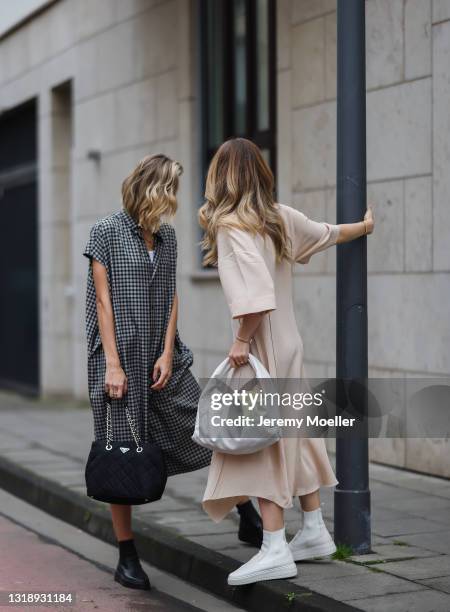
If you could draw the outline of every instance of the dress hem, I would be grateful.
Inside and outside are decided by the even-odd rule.
[[[301,497],[309,494],[321,489],[323,487],[334,487],[340,482],[335,479],[335,482],[329,483],[321,483],[307,490],[297,489],[292,495],[289,502],[282,504],[274,498],[259,495],[253,492],[239,493],[231,496],[214,498],[202,499],[202,505],[203,509],[214,522],[217,523],[221,522],[229,513],[236,504],[236,501],[230,502],[230,508],[218,515],[214,516],[208,511],[206,505],[211,503],[228,500],[238,500],[244,497],[256,498],[261,497],[275,503],[284,510],[290,509],[294,506],[293,501],[294,497]]]

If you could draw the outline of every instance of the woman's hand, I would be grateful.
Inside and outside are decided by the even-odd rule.
[[[228,356],[230,363],[233,368],[237,368],[244,365],[248,362],[250,344],[239,340],[235,340],[232,345],[230,350]]]
[[[105,376],[105,391],[112,399],[121,399],[126,394],[128,389],[127,382],[127,378],[121,366],[119,365],[107,365]]]
[[[372,209],[373,208],[369,205],[367,208],[364,218],[366,229],[367,227],[367,234],[371,234],[374,230],[374,219]]]
[[[160,390],[164,388],[167,384],[171,377],[172,373],[172,369],[173,353],[171,352],[165,351],[159,358],[155,363],[152,376],[154,383],[151,387],[151,389],[156,390]]]

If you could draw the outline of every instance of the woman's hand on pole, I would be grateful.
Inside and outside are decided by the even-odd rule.
[[[374,218],[372,208],[370,205],[367,208],[364,218],[367,234],[371,234],[374,230]]]
[[[374,230],[374,219],[372,207],[369,205],[366,210],[363,220],[354,223],[338,224],[339,232],[336,244],[346,243],[359,238],[362,236],[371,234]]]

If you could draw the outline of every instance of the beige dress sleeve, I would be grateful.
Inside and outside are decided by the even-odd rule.
[[[274,282],[264,259],[257,247],[255,239],[250,233],[233,228],[220,228],[217,235],[218,257],[218,270],[225,297],[228,303],[232,317],[237,318],[253,313],[267,312],[276,309]]]
[[[296,262],[303,264],[308,263],[312,255],[324,250],[329,247],[335,245],[339,234],[339,225],[315,221],[309,218],[303,213],[287,206],[289,213],[291,229],[290,236],[292,242],[293,256]]]

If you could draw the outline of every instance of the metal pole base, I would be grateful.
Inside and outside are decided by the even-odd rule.
[[[334,522],[334,538],[336,545],[345,545],[351,547],[355,554],[367,554],[371,552],[370,505],[370,490],[368,489],[362,491],[350,490],[343,490],[335,489],[334,496],[335,505]]]

